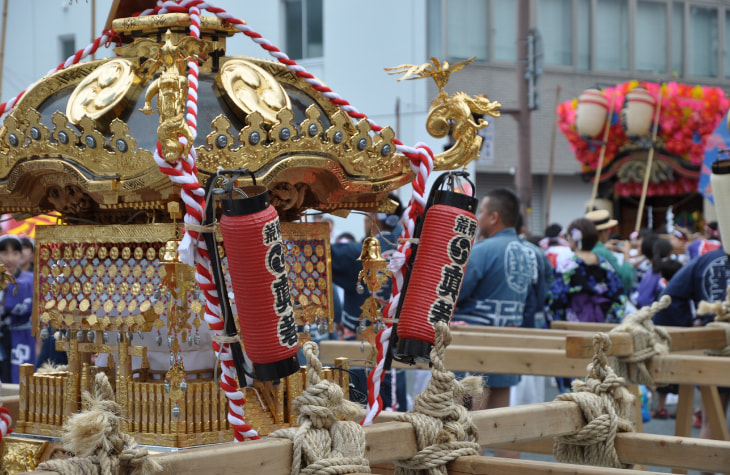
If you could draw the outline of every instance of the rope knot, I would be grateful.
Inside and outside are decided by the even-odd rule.
[[[64,447],[76,456],[69,459],[53,459],[40,464],[37,469],[69,474],[82,473],[86,475],[98,474],[109,475],[123,474],[140,475],[162,471],[162,466],[157,462],[147,457],[147,448],[139,448],[133,438],[120,430],[121,407],[114,399],[114,393],[106,375],[103,371],[95,376],[93,394],[86,392],[82,394],[84,410],[71,416],[64,425]]]
[[[298,413],[297,422],[299,426],[279,430],[271,434],[272,437],[287,438],[293,441],[294,448],[291,474],[296,475],[300,473],[313,474],[325,474],[370,473],[369,463],[365,455],[365,436],[363,428],[353,420],[363,418],[364,410],[359,405],[344,398],[344,393],[338,385],[321,377],[322,365],[318,357],[319,351],[316,343],[309,341],[304,344],[303,350],[307,364],[307,388],[293,401],[293,410]]]
[[[594,354],[592,361],[587,368],[587,376],[585,381],[575,380],[572,384],[573,392],[558,395],[556,400],[572,401],[578,404],[587,422],[585,426],[575,434],[557,437],[554,446],[554,457],[560,462],[582,464],[618,468],[631,468],[621,462],[614,448],[615,435],[619,432],[633,432],[634,397],[624,386],[624,379],[616,375],[606,354],[612,344],[606,333],[597,333],[593,338]]]
[[[719,303],[710,303],[705,301],[701,301],[697,309],[697,314],[715,314],[714,321],[706,326],[725,329],[726,341],[730,341],[730,285],[726,290],[726,299]],[[705,350],[705,354],[709,356],[730,356],[730,344],[722,348]]]
[[[461,456],[478,454],[480,449],[478,430],[473,423],[469,411],[460,403],[468,392],[481,387],[481,377],[469,378],[463,382],[457,381],[453,373],[445,370],[444,357],[446,348],[451,341],[449,326],[443,322],[437,322],[435,326],[435,344],[431,351],[432,376],[425,390],[415,398],[413,411],[400,415],[397,420],[410,422],[415,430],[419,452],[411,459],[395,461],[396,469],[395,473],[402,475],[415,475],[420,470],[428,470],[432,474],[446,474],[446,464]]]
[[[632,383],[648,385],[655,385],[652,377],[646,366],[647,362],[657,355],[668,355],[671,342],[671,337],[666,329],[654,325],[652,319],[656,313],[668,307],[671,303],[671,297],[664,295],[650,306],[643,307],[636,312],[626,316],[623,322],[612,329],[609,334],[628,333],[632,336],[634,353],[628,356],[622,356],[617,358],[618,363],[617,372]]]

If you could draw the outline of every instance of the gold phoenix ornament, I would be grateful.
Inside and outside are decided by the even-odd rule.
[[[478,135],[478,130],[485,128],[490,124],[481,118],[475,123],[471,114],[484,114],[494,117],[500,117],[501,103],[490,100],[484,95],[471,96],[460,91],[450,96],[444,89],[449,79],[451,73],[459,71],[474,61],[475,57],[450,65],[446,60],[442,63],[432,56],[431,62],[420,65],[405,64],[386,69],[390,75],[404,74],[398,81],[432,77],[439,90],[438,96],[433,100],[427,119],[426,128],[430,135],[438,138],[445,137],[451,132],[456,142],[453,147],[434,158],[434,170],[443,170],[461,168],[478,157],[483,139]]]
[[[185,119],[185,106],[188,90],[188,81],[185,70],[187,59],[206,59],[210,46],[206,41],[191,37],[185,37],[176,44],[172,44],[172,31],[167,30],[164,43],[161,47],[156,41],[147,38],[139,39],[130,45],[114,49],[118,54],[136,56],[140,55],[150,58],[139,69],[150,68],[145,76],[150,77],[162,66],[163,73],[150,84],[145,94],[144,107],[139,110],[145,114],[154,114],[151,104],[152,98],[157,94],[157,110],[160,116],[160,124],[156,133],[161,145],[164,159],[173,165],[179,158],[188,154],[193,145],[193,135]],[[183,147],[179,140],[178,136],[183,136],[187,142]]]

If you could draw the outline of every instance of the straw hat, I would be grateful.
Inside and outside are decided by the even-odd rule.
[[[612,228],[618,224],[617,220],[611,218],[610,213],[606,210],[600,209],[602,210],[596,210],[589,212],[585,215],[585,218],[593,222],[599,232],[600,231]]]

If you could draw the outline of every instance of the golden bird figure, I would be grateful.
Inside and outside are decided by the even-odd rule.
[[[436,83],[439,90],[439,96],[445,95],[444,88],[448,81],[451,73],[459,71],[475,60],[475,57],[470,58],[451,65],[446,61],[440,62],[436,57],[430,57],[432,63],[427,63],[420,65],[403,64],[390,68],[385,68],[389,75],[393,75],[404,74],[397,81],[425,78],[429,77],[433,78]]]

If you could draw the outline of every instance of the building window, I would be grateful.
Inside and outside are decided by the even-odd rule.
[[[693,76],[714,77],[718,76],[718,12],[716,8],[695,6],[690,6],[690,13],[689,44],[689,74]]]
[[[482,0],[452,0],[447,3],[447,32],[446,45],[448,58],[465,59],[474,56],[480,61],[489,61],[489,31],[488,27],[489,13],[489,3]]]
[[[515,62],[517,54],[516,23],[516,3],[512,0],[428,0],[427,5],[428,47],[430,56],[440,57],[439,53],[453,59],[464,59],[475,57],[479,61],[498,61]]]
[[[517,16],[516,7],[517,3],[513,0],[493,0],[493,20],[490,27],[494,40],[494,59],[497,61],[515,62],[517,57]]]
[[[730,10],[726,10],[725,19],[725,26],[724,49],[724,62],[725,76],[726,78],[730,77]]]
[[[61,62],[65,61],[76,52],[75,37],[74,35],[64,35],[59,37],[60,53],[61,58],[60,59]]]
[[[629,66],[628,55],[629,22],[628,16],[628,0],[597,0],[596,23],[596,70],[628,70]]]
[[[322,0],[285,0],[286,44],[286,53],[293,59],[315,58],[323,56],[323,11]]]
[[[682,76],[684,68],[684,46],[685,42],[684,11],[684,5],[681,3],[672,3],[671,45],[672,74],[675,76]]]
[[[634,41],[635,69],[640,72],[667,73],[667,54],[666,41],[668,37],[667,30],[667,4],[662,2],[640,0],[637,4]]]
[[[544,47],[544,60],[545,64],[566,66],[571,66],[573,61],[572,54],[572,41],[573,17],[572,0],[540,0],[539,6],[538,23],[538,27],[543,39]]]
[[[591,9],[591,0],[579,0],[577,7],[577,27],[576,31],[577,53],[577,69],[583,71],[591,70],[591,55],[592,45],[591,26],[592,22]]]

